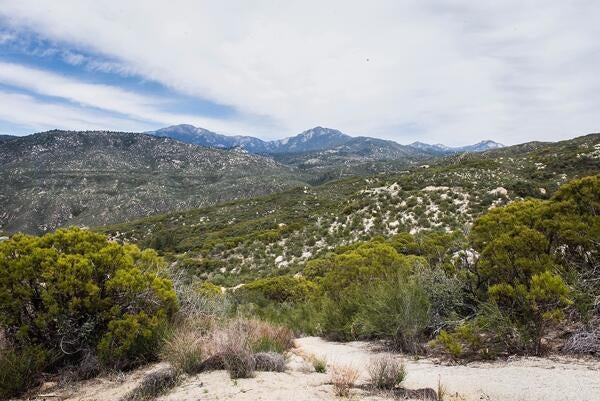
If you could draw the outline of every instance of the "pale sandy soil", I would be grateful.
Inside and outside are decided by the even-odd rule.
[[[282,373],[268,372],[257,372],[254,378],[231,380],[226,371],[216,371],[199,374],[185,379],[176,387],[156,399],[158,401],[205,401],[224,400],[247,401],[304,401],[341,400],[333,394],[332,386],[328,384],[329,375],[315,373],[309,365],[298,355],[292,354],[288,356],[287,371]],[[92,379],[51,391],[41,392],[32,400],[89,401],[117,401],[137,385],[146,374],[167,366],[166,364],[156,364],[119,377],[114,376]],[[349,400],[383,401],[389,398],[371,394],[360,389],[354,389]]]
[[[36,395],[30,397],[29,399],[35,400],[76,401],[103,401],[118,400],[138,385],[147,374],[167,366],[169,366],[161,363],[162,364],[155,364],[127,373],[104,376],[88,380],[81,381],[60,387],[54,387],[48,386],[48,389],[38,391]]]
[[[506,401],[600,401],[600,361],[586,361],[570,359],[517,358],[508,362],[473,363],[466,365],[439,364],[429,359],[416,360],[393,354],[397,358],[404,360],[408,371],[406,387],[413,389],[427,387],[436,389],[439,379],[448,391],[447,401],[473,400]],[[351,365],[361,372],[359,384],[367,381],[367,368],[370,358],[383,353],[376,344],[363,342],[338,343],[330,342],[314,337],[307,337],[296,340],[298,348],[289,356],[285,373],[257,372],[255,378],[231,380],[225,371],[208,372],[189,377],[156,400],[163,401],[209,401],[224,400],[247,401],[303,401],[340,400],[334,393],[329,381],[329,374],[316,374],[304,359],[311,354],[326,358],[329,368],[335,365]],[[157,364],[123,375],[98,378],[84,381],[60,388],[51,388],[39,392],[35,400],[102,401],[117,401],[139,383],[143,377],[154,370],[164,368],[166,364]],[[382,394],[376,395],[357,388],[353,392],[350,400],[380,401],[391,398]]]
[[[528,357],[487,363],[478,362],[465,365],[449,365],[437,364],[427,359],[416,361],[411,358],[404,358],[408,372],[406,384],[408,388],[428,387],[437,388],[438,377],[450,393],[457,393],[466,400],[517,401],[600,401],[600,361],[586,361],[563,357],[555,359],[535,358]],[[349,364],[362,371],[363,376],[366,376],[366,366],[373,355],[380,353],[372,343],[361,342],[339,343],[328,342],[316,337],[306,337],[297,340],[298,346],[304,351],[327,359],[329,363]]]

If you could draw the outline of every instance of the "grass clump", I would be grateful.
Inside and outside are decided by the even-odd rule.
[[[205,342],[201,332],[193,325],[189,324],[183,324],[177,328],[171,337],[165,341],[161,350],[161,359],[170,363],[178,374],[186,373],[187,374],[193,374],[198,373],[201,369],[205,354]]]
[[[318,373],[326,373],[327,369],[327,362],[325,358],[320,358],[315,355],[311,355],[309,359],[311,364],[312,364],[314,370]]]
[[[368,370],[370,378],[370,382],[373,387],[383,390],[389,390],[400,385],[404,380],[406,376],[406,370],[404,364],[389,355],[379,356],[373,359],[368,366]]]
[[[180,372],[192,374],[205,370],[213,370],[224,369],[228,371],[232,379],[246,378],[253,377],[255,370],[274,371],[285,371],[285,360],[282,354],[293,346],[293,333],[287,328],[252,319],[235,318],[217,323],[205,333],[194,330],[195,325],[191,323],[176,331],[172,338],[166,342],[162,352],[163,359],[169,362]]]
[[[359,377],[359,373],[356,369],[351,366],[345,365],[340,366],[336,366],[332,369],[331,376],[331,383],[333,386],[335,395],[342,397],[348,397],[351,390],[354,386]]]

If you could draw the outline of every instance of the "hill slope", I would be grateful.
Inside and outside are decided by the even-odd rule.
[[[302,184],[292,170],[268,158],[233,150],[229,151],[209,149],[168,139],[135,133],[50,131],[0,142],[0,228],[5,231],[45,232],[66,225],[100,225],[119,222],[167,211],[203,206],[225,201],[274,192]]]
[[[525,197],[548,198],[560,185],[573,178],[600,173],[600,133],[555,143],[532,143],[472,154],[455,155],[428,165],[416,165],[403,173],[385,174],[367,178],[352,178],[332,182],[313,188],[305,187],[244,201],[230,202],[222,205],[153,217],[103,229],[116,238],[158,248],[167,254],[191,275],[230,285],[277,272],[295,271],[308,259],[346,244],[380,235],[388,236],[404,231],[416,232],[429,229],[448,231],[465,229],[478,216],[490,208]]]

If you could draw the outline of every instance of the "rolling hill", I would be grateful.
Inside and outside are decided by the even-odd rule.
[[[562,184],[574,178],[600,173],[600,134],[593,134],[569,140],[553,143],[535,142],[477,153],[455,155],[426,164],[416,164],[405,171],[363,178],[355,177],[330,182],[319,186],[299,188],[242,201],[235,201],[215,206],[151,217],[101,229],[118,240],[129,241],[159,249],[192,277],[207,279],[226,285],[233,285],[259,277],[299,270],[305,261],[339,247],[379,235],[388,236],[405,231],[415,233],[425,230],[467,230],[473,220],[488,209],[527,197],[546,199]]]
[[[40,233],[71,224],[93,226],[120,222],[153,214],[214,204],[220,202],[279,191],[303,184],[296,172],[272,159],[235,150],[215,150],[139,133],[50,131],[0,142],[0,229],[7,232],[23,231],[31,233]]]

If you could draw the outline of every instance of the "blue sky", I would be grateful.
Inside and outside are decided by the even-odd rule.
[[[0,72],[0,93],[10,96],[30,98],[32,102],[64,109],[68,114],[85,117],[75,121],[75,125],[60,125],[60,119],[55,126],[42,119],[38,122],[34,116],[29,120],[11,119],[10,117],[0,120],[0,131],[15,135],[27,134],[37,130],[56,128],[77,129],[103,129],[144,131],[163,127],[167,124],[181,122],[178,117],[234,119],[238,114],[234,108],[197,96],[191,96],[172,89],[155,80],[140,75],[115,59],[105,55],[87,51],[67,43],[50,40],[30,29],[16,29],[10,26],[5,18],[0,20],[0,66],[5,73]],[[67,85],[72,84],[87,85],[90,91],[102,87],[110,93],[117,90],[148,99],[147,103],[155,104],[156,110],[167,115],[153,118],[152,114],[143,113],[138,115],[101,102],[86,101],[49,87],[43,87],[19,78],[31,76],[32,72],[58,81],[57,85]]]
[[[252,135],[267,139],[289,136],[317,125],[333,127],[350,134],[375,136],[407,143],[417,140],[458,146],[489,138],[508,144],[534,140],[557,140],[600,131],[600,25],[600,3],[591,0],[478,2],[462,0],[376,0],[371,2],[332,0],[325,2],[312,0],[281,2],[272,0],[242,1],[179,0],[175,2],[91,0],[0,0],[0,133],[21,135],[51,128],[143,131],[184,122],[222,133]]]

